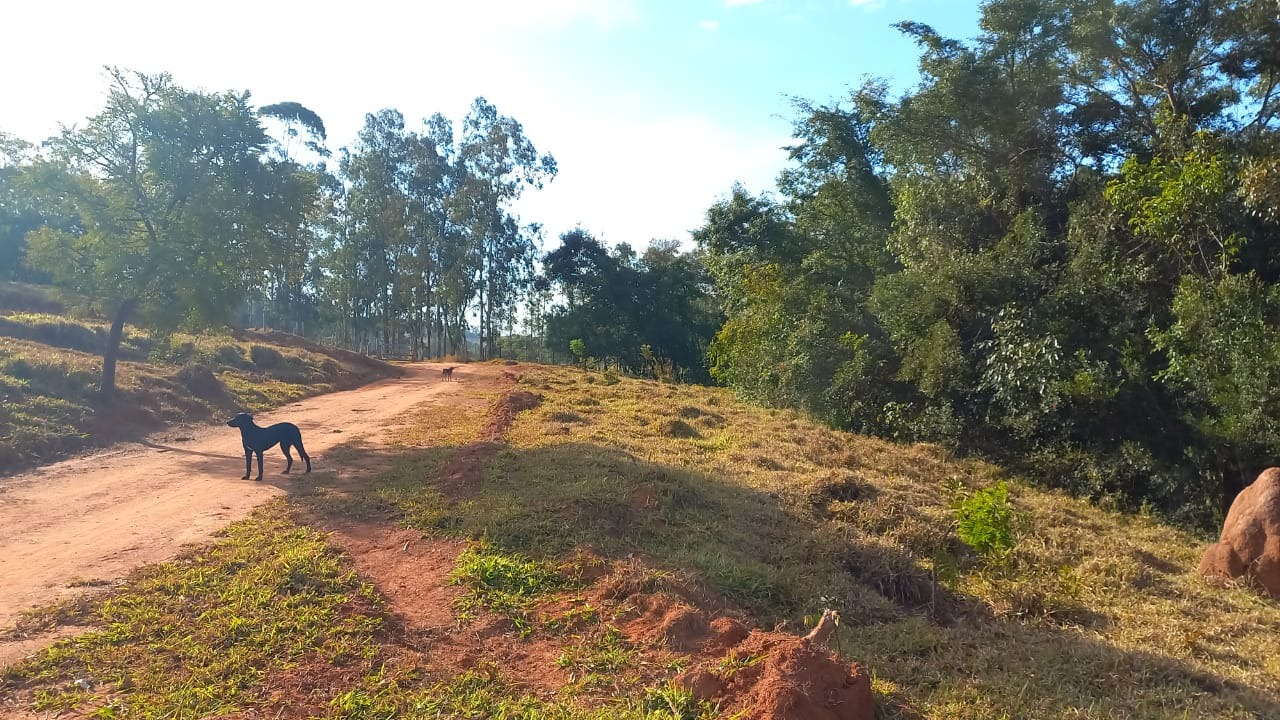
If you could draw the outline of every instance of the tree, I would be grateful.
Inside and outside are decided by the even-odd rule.
[[[71,170],[62,178],[65,194],[83,222],[72,230],[47,225],[30,235],[29,263],[49,273],[56,282],[102,303],[112,311],[112,326],[104,356],[101,390],[105,398],[114,396],[116,358],[124,324],[136,311],[155,327],[204,326],[225,322],[251,288],[253,274],[247,270],[261,260],[268,236],[264,228],[300,212],[281,191],[281,180],[262,159],[269,142],[245,93],[210,93],[183,90],[167,75],[149,75],[113,69],[106,108],[80,128],[66,128],[53,143],[55,156]]]
[[[970,42],[948,39],[920,22],[898,25],[919,46],[921,82],[895,98],[879,80],[863,84],[843,106],[800,105],[792,165],[779,179],[780,201],[738,192],[712,207],[697,237],[728,315],[711,348],[712,374],[757,400],[804,407],[843,427],[970,448],[1020,464],[1057,484],[1134,510],[1143,504],[1192,523],[1211,524],[1215,506],[1280,448],[1270,422],[1275,364],[1265,348],[1277,331],[1275,287],[1280,282],[1277,165],[1280,132],[1280,15],[1273,4],[1239,0],[990,0],[982,5],[981,33]]]
[[[294,100],[262,106],[258,111],[261,116],[275,119],[284,124],[286,142],[281,145],[280,150],[282,157],[286,159],[293,157],[291,143],[305,131],[307,135],[302,142],[304,147],[322,157],[328,157],[331,152],[323,145],[328,136],[321,116]]]
[[[551,155],[540,155],[516,119],[500,115],[495,107],[481,96],[475,100],[464,122],[457,160],[461,181],[454,209],[454,221],[463,229],[476,260],[477,305],[482,355],[496,354],[499,329],[514,313],[516,301],[532,281],[534,256],[540,227],[522,225],[508,210],[509,205],[519,198],[527,187],[540,188],[556,175],[556,163]]]
[[[26,273],[22,262],[26,246],[26,234],[41,224],[42,216],[36,196],[28,186],[32,172],[30,155],[31,145],[14,136],[0,132],[0,279],[23,279]]]
[[[539,288],[558,290],[565,302],[552,307],[546,317],[546,341],[548,348],[562,356],[578,342],[597,358],[638,371],[645,370],[665,379],[677,377],[698,381],[709,379],[704,361],[708,344],[722,319],[710,294],[710,279],[697,256],[682,252],[675,241],[656,241],[638,258],[625,244],[610,252],[586,230],[577,228],[561,235],[561,245],[544,256]]]
[[[350,311],[353,325],[366,315],[376,318],[381,335],[381,347],[386,353],[391,350],[393,338],[399,334],[398,290],[402,288],[412,250],[408,235],[411,208],[408,193],[411,169],[409,154],[410,137],[405,129],[403,116],[397,111],[386,109],[368,115],[354,148],[343,152],[340,169],[349,186],[346,199],[346,242],[353,257],[347,280],[355,284]]]

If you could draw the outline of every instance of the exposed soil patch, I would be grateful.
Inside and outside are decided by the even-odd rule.
[[[731,649],[732,655],[703,661],[685,672],[677,681],[699,698],[717,703],[729,716],[738,711],[755,720],[873,720],[876,716],[869,672],[857,664],[850,666],[840,662],[822,643],[779,633],[752,631],[744,640]]]
[[[503,437],[519,412],[535,408],[541,403],[541,397],[528,391],[508,390],[502,394],[489,410],[489,418],[481,432],[479,441],[465,445],[452,457],[440,477],[439,486],[442,492],[448,496],[466,494],[478,486],[485,466],[505,445]],[[504,376],[511,374],[504,372]]]
[[[483,430],[482,441],[493,442],[500,442],[504,434],[511,426],[516,416],[519,412],[536,408],[541,402],[541,396],[527,391],[514,390],[504,393],[495,404],[490,412],[490,419]]]
[[[388,601],[393,616],[415,630],[437,631],[451,627],[455,622],[451,604],[462,594],[459,588],[448,585],[448,578],[458,555],[466,547],[463,542],[437,538],[425,538],[421,532],[367,523],[347,523],[329,526],[331,540],[350,555],[358,572],[371,580]]]
[[[389,612],[388,637],[384,642],[396,645],[394,657],[419,665],[431,678],[443,680],[493,663],[503,669],[505,678],[538,695],[552,694],[570,680],[556,664],[565,642],[563,638],[544,636],[520,637],[508,619],[481,611],[471,623],[460,623],[453,603],[464,594],[463,588],[450,584],[449,576],[466,544],[458,540],[424,537],[421,532],[366,523],[330,525],[331,540],[351,557],[358,572],[371,581],[386,598]]]

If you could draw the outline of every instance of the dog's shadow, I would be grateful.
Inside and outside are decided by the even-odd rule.
[[[186,455],[196,456],[216,459],[237,460],[242,460],[244,455],[234,455],[211,453],[174,447],[170,445],[165,445],[145,440],[139,442],[142,446],[162,452],[171,452]]]

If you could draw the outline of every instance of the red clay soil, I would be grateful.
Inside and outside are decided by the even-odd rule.
[[[504,447],[504,436],[519,412],[537,407],[541,401],[541,396],[525,391],[514,390],[503,393],[490,409],[489,418],[481,433],[481,440],[459,448],[440,475],[439,488],[447,496],[456,496],[465,494],[478,486],[484,466]],[[501,375],[509,381],[517,376],[505,371]]]
[[[513,423],[516,415],[520,412],[535,408],[541,403],[541,397],[531,392],[515,390],[504,393],[494,405],[490,412],[490,419],[482,432],[481,441],[486,442],[500,442],[503,436]],[[511,376],[511,373],[504,372],[503,376]]]
[[[703,611],[674,595],[641,592],[625,599],[629,610],[614,621],[633,642],[663,645],[694,657],[694,664],[676,679],[700,700],[713,702],[729,716],[739,711],[756,720],[875,720],[875,704],[868,672],[859,665],[844,665],[819,639],[749,629],[739,621],[725,616],[709,619]],[[731,655],[743,663],[753,659],[746,666],[726,671],[724,659]]]
[[[4,634],[26,609],[89,593],[128,575],[136,567],[173,558],[188,543],[203,543],[228,524],[249,514],[258,504],[309,483],[306,474],[279,475],[284,463],[280,454],[268,455],[265,482],[242,481],[244,459],[236,433],[221,423],[178,428],[153,436],[144,444],[128,444],[0,480],[0,667],[16,661],[55,641],[56,634]],[[496,366],[468,366],[462,383],[441,383],[438,364],[422,363],[405,367],[404,377],[379,381],[355,390],[313,397],[258,417],[259,423],[287,420],[301,427],[317,471],[336,470],[341,475],[362,471],[356,460],[325,458],[344,447],[364,443],[377,447],[386,441],[389,429],[415,408],[434,401],[444,408],[465,402],[466,390],[510,387]]]
[[[463,588],[449,584],[449,575],[466,544],[460,541],[437,538],[424,538],[421,532],[369,524],[348,524],[328,527],[331,541],[351,557],[359,574],[372,582],[387,600],[390,615],[389,632],[400,646],[401,659],[427,668],[428,675],[441,680],[494,663],[513,684],[537,695],[551,695],[570,680],[555,662],[563,650],[564,639],[538,636],[521,638],[508,619],[481,611],[475,621],[460,625],[453,604],[463,593]]]
[[[779,633],[752,631],[745,640],[733,648],[736,659],[762,658],[731,673],[719,668],[719,661],[705,661],[684,672],[677,680],[698,698],[718,704],[725,713],[746,712],[745,716],[758,720],[875,720],[875,704],[868,671],[856,664],[848,666],[840,662],[827,648],[812,640]]]

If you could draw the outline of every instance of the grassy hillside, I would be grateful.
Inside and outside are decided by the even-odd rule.
[[[262,410],[318,393],[350,387],[395,374],[394,367],[353,353],[325,348],[283,333],[189,334],[158,335],[133,326],[126,326],[118,368],[119,401],[107,409],[95,397],[109,328],[106,321],[72,317],[39,287],[0,283],[0,474],[51,461],[83,449],[133,437],[165,425],[204,422],[238,408]]]
[[[1205,541],[1146,517],[1113,515],[1066,496],[1026,486],[989,465],[957,460],[935,447],[897,445],[831,431],[792,413],[749,408],[721,390],[658,384],[560,368],[514,367],[505,395],[473,394],[446,415],[428,408],[389,451],[352,447],[330,457],[373,471],[319,474],[288,501],[233,527],[219,544],[155,569],[96,599],[31,615],[26,631],[72,622],[101,628],[4,671],[0,689],[17,707],[98,709],[102,717],[235,716],[329,717],[686,718],[773,717],[762,710],[774,687],[819,682],[820,672],[778,680],[775,659],[793,651],[772,629],[801,634],[826,607],[842,613],[832,648],[870,670],[879,718],[1280,718],[1280,605],[1241,588],[1214,589],[1191,573]],[[980,553],[960,539],[956,507],[1001,479],[1008,485],[1013,548]]]

